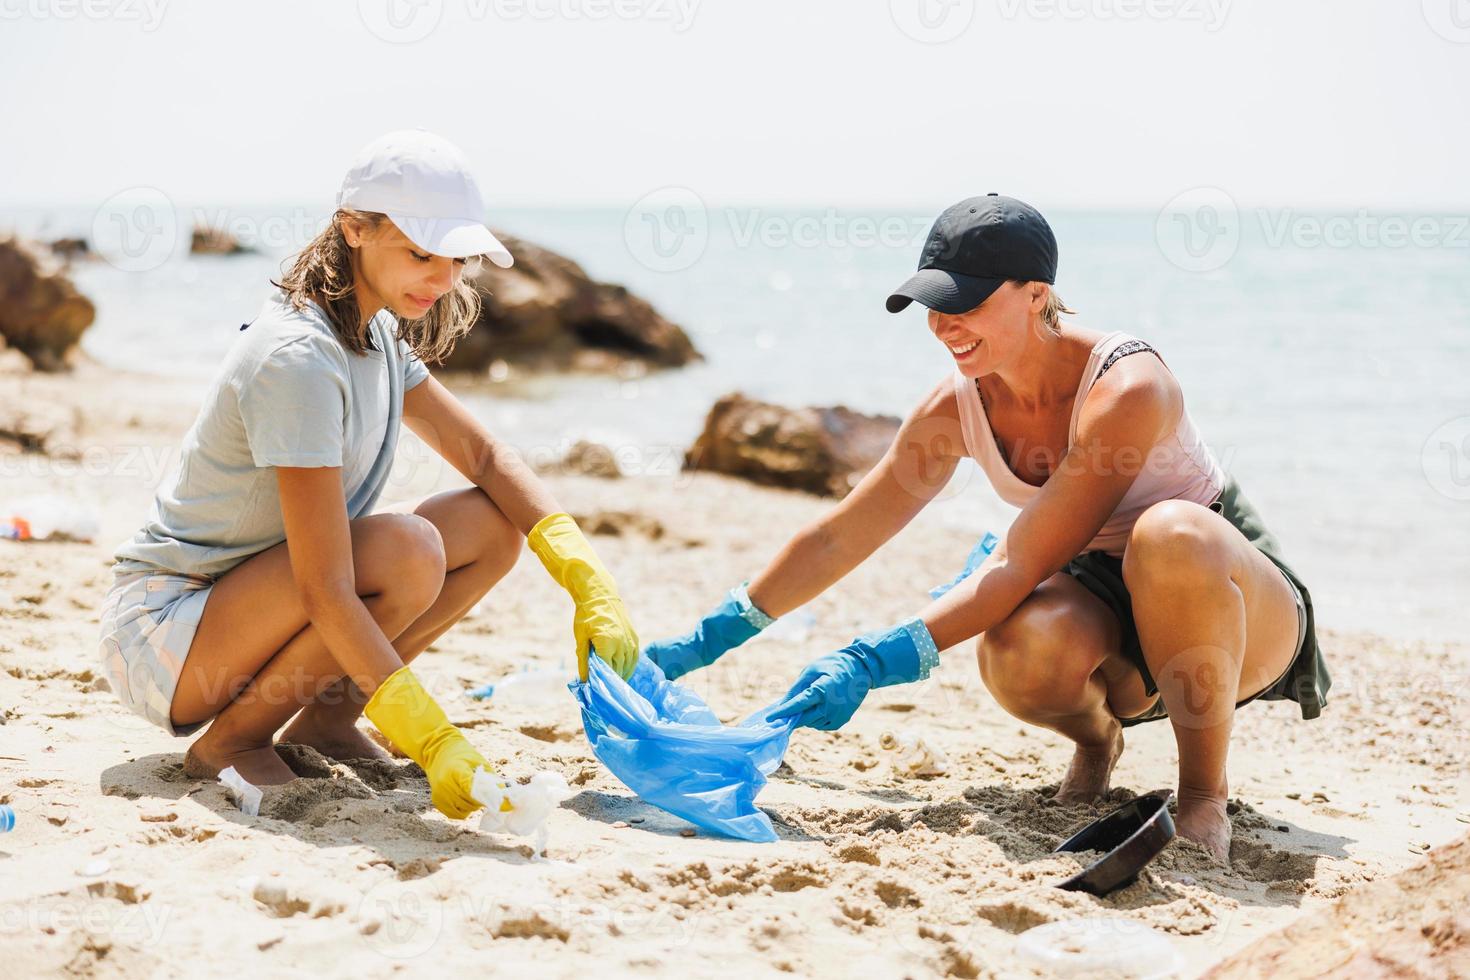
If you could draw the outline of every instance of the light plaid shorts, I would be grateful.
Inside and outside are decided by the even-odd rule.
[[[175,727],[170,718],[171,704],[183,666],[213,584],[211,577],[181,573],[118,572],[101,608],[100,657],[103,669],[116,695],[128,709],[176,736],[188,736],[206,723]]]

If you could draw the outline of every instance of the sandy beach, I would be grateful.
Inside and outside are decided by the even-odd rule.
[[[1048,800],[1070,757],[1062,738],[1007,717],[980,684],[972,646],[949,650],[929,682],[877,692],[840,734],[801,730],[760,799],[781,837],[774,845],[714,838],[638,800],[592,758],[572,697],[551,705],[503,704],[453,695],[525,667],[570,667],[570,602],[528,555],[475,613],[430,648],[415,668],[479,749],[513,780],[546,768],[564,775],[575,794],[551,817],[547,858],[534,860],[528,842],[448,821],[430,807],[426,781],[412,764],[336,765],[303,748],[292,755],[301,780],[269,792],[259,817],[244,816],[219,785],[183,776],[185,745],[126,713],[98,674],[95,611],[110,576],[111,549],[144,519],[155,482],[193,417],[200,391],[176,380],[128,376],[85,361],[69,377],[33,374],[7,360],[0,401],[41,405],[66,421],[47,456],[0,441],[0,497],[46,492],[96,502],[102,529],[94,543],[0,543],[0,708],[0,801],[15,808],[17,828],[0,838],[0,943],[9,976],[185,976],[243,968],[258,976],[671,974],[680,976],[869,975],[1029,976],[1013,949],[1019,932],[1050,921],[1096,915],[1164,932],[1191,977],[1333,901],[1411,867],[1469,830],[1470,647],[1402,643],[1319,624],[1334,683],[1324,716],[1304,723],[1290,702],[1252,703],[1238,715],[1230,763],[1234,841],[1229,869],[1212,866],[1202,850],[1176,839],[1137,883],[1102,900],[1052,887],[1079,866],[1052,848],[1104,809],[1060,806]],[[590,529],[646,640],[680,632],[831,502],[712,475],[549,479],[561,502]],[[926,515],[793,622],[688,679],[726,721],[735,721],[779,695],[807,660],[920,609],[927,588],[952,576],[972,542]],[[1175,744],[1166,723],[1133,727],[1114,781],[1113,801],[1175,784]],[[919,732],[949,756],[946,775],[906,778],[878,743],[885,731]],[[390,491],[397,502],[465,484],[449,468],[420,463],[395,475]],[[1317,931],[1324,969],[1353,948],[1353,934]]]

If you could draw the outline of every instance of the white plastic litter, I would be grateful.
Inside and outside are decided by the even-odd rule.
[[[1015,950],[1020,958],[1048,976],[1067,977],[1099,975],[1161,980],[1178,975],[1182,967],[1182,959],[1178,951],[1164,935],[1143,924],[1123,918],[1090,917],[1052,922],[1027,930],[1018,937]]]
[[[258,816],[260,804],[262,800],[262,791],[246,780],[231,766],[220,772],[218,778],[219,782],[225,786],[231,798],[243,813],[252,816]]]
[[[81,868],[78,873],[82,876],[87,877],[96,877],[106,874],[111,868],[110,862],[104,858],[98,858],[91,861]]]
[[[527,784],[507,785],[494,773],[479,767],[473,777],[471,791],[474,798],[486,806],[479,825],[482,831],[535,837],[535,850],[538,855],[544,853],[548,836],[545,824],[552,811],[564,800],[572,795],[569,785],[560,774],[548,771],[536,772]],[[510,810],[502,810],[502,801],[509,801]]]
[[[797,644],[804,643],[817,623],[817,619],[814,613],[806,607],[801,607],[777,619],[757,636],[757,640],[775,640]]]
[[[949,761],[944,752],[925,738],[910,730],[901,730],[897,732],[884,732],[880,738],[880,748],[897,753],[898,757],[894,762],[895,767],[905,774],[918,776],[941,775],[948,771]]]
[[[571,673],[550,669],[529,669],[511,673],[494,683],[485,696],[491,697],[497,704],[545,705],[571,701],[566,687]],[[473,693],[480,694],[485,689]]]
[[[92,541],[98,533],[99,522],[95,508],[70,499],[45,496],[33,496],[0,502],[0,536],[20,540],[44,540],[51,538],[81,541]]]

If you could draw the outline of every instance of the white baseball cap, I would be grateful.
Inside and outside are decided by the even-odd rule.
[[[508,269],[513,263],[512,255],[484,224],[486,210],[481,193],[461,151],[454,144],[421,128],[390,132],[362,147],[345,176],[337,200],[338,207],[386,214],[397,228],[419,248],[433,255],[456,257],[484,254],[497,266]]]

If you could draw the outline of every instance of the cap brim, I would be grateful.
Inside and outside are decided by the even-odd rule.
[[[497,267],[508,268],[512,266],[513,258],[508,250],[483,223],[471,219],[429,218],[387,213],[395,226],[420,249],[434,255],[457,258],[483,254]]]
[[[900,312],[914,300],[927,307],[944,314],[961,314],[977,308],[998,288],[1005,283],[1006,279],[982,278],[936,269],[921,269],[887,298],[886,307],[890,313]]]

